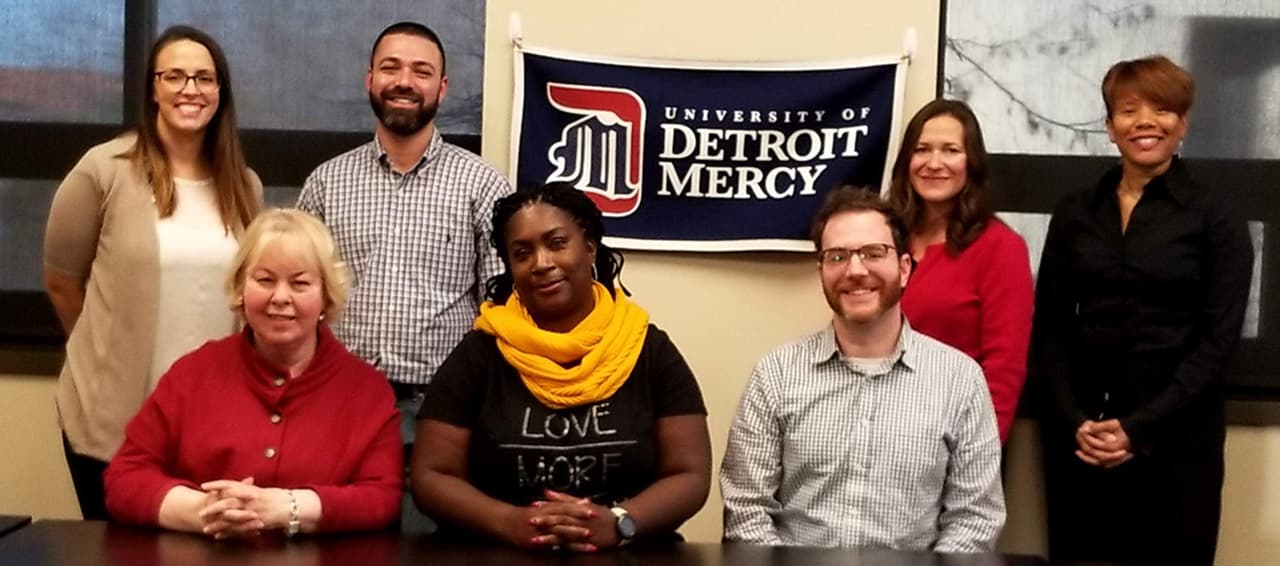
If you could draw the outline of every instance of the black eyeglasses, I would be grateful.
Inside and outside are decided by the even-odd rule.
[[[202,93],[209,94],[219,91],[220,85],[217,75],[206,71],[200,71],[191,76],[181,69],[171,69],[154,73],[154,75],[165,88],[172,92],[177,93],[184,89],[189,81],[194,81],[197,89]]]
[[[830,248],[822,250],[818,254],[820,263],[824,266],[833,267],[845,265],[855,255],[865,265],[881,262],[890,257],[892,251],[896,249],[893,245],[882,243],[870,243],[857,248]]]

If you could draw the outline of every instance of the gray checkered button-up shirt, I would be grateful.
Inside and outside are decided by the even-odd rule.
[[[992,552],[1006,516],[1000,476],[1001,447],[992,403],[980,366],[961,352],[910,329],[904,321],[896,351],[876,370],[865,374],[839,354],[832,326],[772,351],[756,365],[731,428],[721,472],[726,540],[772,545],[874,547],[945,552]]]
[[[488,278],[501,271],[501,265],[490,243],[492,213],[495,201],[513,191],[503,176],[476,155],[444,141],[436,131],[419,163],[409,173],[395,173],[378,139],[323,163],[307,178],[297,206],[319,217],[331,230],[353,277],[349,303],[334,329],[336,335],[353,353],[379,368],[392,382],[425,384],[475,320]]]

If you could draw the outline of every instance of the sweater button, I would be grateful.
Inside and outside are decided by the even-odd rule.
[[[272,414],[270,417],[270,422],[274,424],[277,424],[281,422],[282,418],[281,414],[275,413],[277,414]]]
[[[277,453],[276,449],[273,447],[268,447],[264,452],[265,458],[271,459],[275,457]]]

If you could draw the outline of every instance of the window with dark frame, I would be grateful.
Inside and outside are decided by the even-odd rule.
[[[1098,50],[1124,44],[1124,58],[1138,57],[1161,50],[1158,45],[1135,45],[1127,38],[1146,37],[1167,47],[1168,33],[1142,34],[1149,27],[1183,34],[1183,53],[1171,53],[1196,76],[1198,91],[1184,152],[1193,176],[1233,203],[1248,218],[1256,256],[1250,300],[1241,341],[1227,375],[1228,390],[1235,399],[1280,399],[1280,335],[1271,321],[1280,321],[1280,287],[1269,284],[1280,276],[1275,230],[1280,218],[1280,169],[1275,132],[1275,79],[1280,70],[1280,9],[1250,17],[1223,16],[1216,12],[1231,12],[1229,1],[1124,4],[1111,11],[1072,8],[1078,0],[1056,7],[1076,19],[1044,26],[1023,11],[1036,9],[1015,0],[948,0],[943,2],[937,95],[967,100],[981,119],[989,147],[1001,152],[991,156],[996,206],[1023,235],[1036,259],[1050,212],[1062,196],[1092,185],[1117,160],[1106,151],[1092,154],[1082,149],[1096,145],[1110,151],[1099,115],[1086,124],[1041,96],[1047,92],[1071,100],[1085,94],[1044,86],[1055,84],[1046,73],[1067,74],[1068,81],[1085,80],[1089,97],[1098,98],[1096,79],[1080,75],[1081,62],[1099,58]],[[1006,77],[1039,77],[1024,94],[1025,81],[1008,82]],[[1058,143],[1064,153],[1044,152],[1043,146]],[[1023,152],[1015,140],[1028,141],[1036,150]],[[1079,111],[1079,102],[1065,107]]]
[[[328,2],[308,0],[202,2],[167,0],[103,0],[86,4],[77,0],[12,0],[5,5],[10,32],[0,54],[0,156],[0,344],[56,346],[65,339],[43,291],[41,258],[44,226],[50,201],[59,183],[86,150],[125,131],[136,120],[146,59],[152,41],[166,26],[183,22],[209,32],[227,52],[235,85],[242,140],[249,163],[265,182],[267,205],[291,205],[307,174],[321,162],[370,140],[374,124],[363,83],[372,41],[387,24],[410,19],[432,26],[445,42],[451,89],[436,121],[446,139],[478,154],[480,118],[485,2],[470,0],[389,0],[385,2]]]

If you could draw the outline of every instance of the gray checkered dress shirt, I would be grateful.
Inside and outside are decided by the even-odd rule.
[[[427,384],[434,372],[474,322],[487,280],[502,269],[490,242],[492,211],[496,200],[512,192],[505,178],[478,156],[444,141],[436,131],[423,157],[409,173],[396,173],[377,139],[323,163],[307,178],[297,206],[319,217],[328,226],[353,277],[348,305],[333,330],[350,351],[380,369],[394,383]]]
[[[897,349],[877,370],[866,373],[839,354],[832,327],[776,349],[756,364],[731,427],[720,477],[724,506],[725,540],[772,545],[871,547],[944,552],[991,552],[1006,517],[1000,474],[1001,448],[993,406],[980,366],[961,352],[910,329],[904,321]]]

